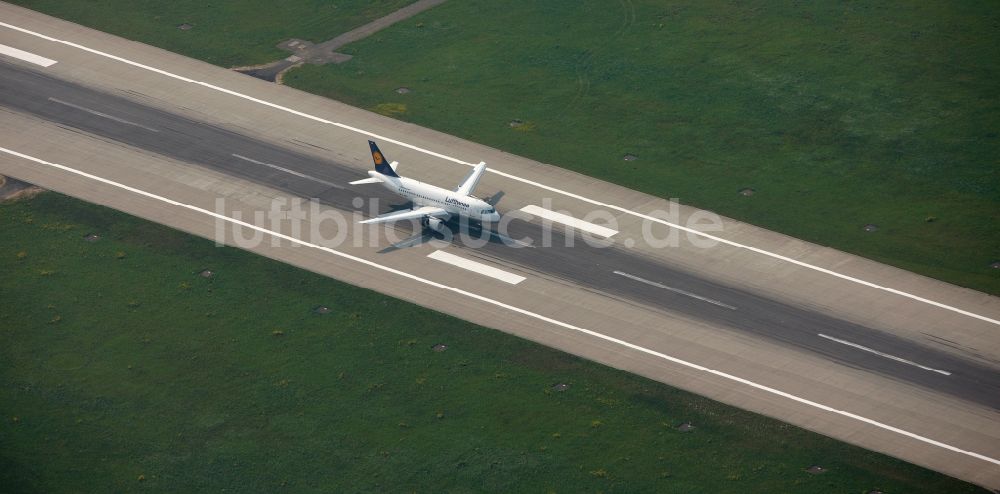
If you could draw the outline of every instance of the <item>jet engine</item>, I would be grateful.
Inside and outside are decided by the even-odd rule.
[[[444,222],[440,218],[434,217],[425,217],[422,222],[422,223],[425,228],[429,228],[439,233],[445,233],[445,226]]]

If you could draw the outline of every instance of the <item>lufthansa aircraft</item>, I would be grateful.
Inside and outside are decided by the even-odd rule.
[[[410,210],[387,213],[359,223],[377,223],[419,219],[423,226],[442,233],[445,228],[444,223],[453,215],[464,217],[484,222],[497,222],[500,217],[493,206],[484,200],[472,196],[473,191],[486,169],[485,163],[481,162],[475,166],[462,183],[453,191],[399,176],[396,172],[398,161],[389,163],[373,141],[369,141],[372,157],[376,168],[368,172],[370,178],[350,182],[351,185],[379,183],[391,191],[411,201],[414,207]]]

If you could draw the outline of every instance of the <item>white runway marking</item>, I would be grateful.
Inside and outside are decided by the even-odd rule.
[[[733,310],[737,310],[737,307],[712,299],[695,294],[687,291],[672,287],[656,282],[644,279],[640,277],[616,270],[614,273],[639,282],[656,287],[703,301],[712,304]]]
[[[61,100],[53,97],[49,97],[48,100],[52,102],[66,106],[104,118],[124,124],[141,128],[153,132],[159,132],[159,130],[152,128],[133,122],[88,108]]]
[[[427,256],[427,257],[471,271],[503,281],[507,283],[515,285],[525,280],[525,277],[510,273],[479,262],[470,260],[441,250],[436,250]]]
[[[733,247],[743,249],[875,289],[884,291],[1000,326],[1000,320],[995,319],[889,287],[883,286],[755,247],[732,241],[677,224],[649,215],[599,201],[500,171],[494,168],[488,168],[489,172],[597,206],[603,207],[697,235]],[[318,122],[331,125],[376,139],[382,140],[448,161],[472,167],[479,163],[468,162],[365,130],[329,120],[263,100],[205,82],[199,81],[91,48],[73,42],[52,37],[1,21],[0,26],[84,51],[174,79],[198,85],[269,107]]]
[[[43,67],[48,67],[58,62],[57,61],[50,59],[21,50],[6,45],[0,44],[0,55],[4,55],[8,56],[39,65]]]
[[[818,334],[820,337],[842,344],[862,350],[889,359],[893,360],[913,366],[929,371],[945,375],[950,376],[950,372],[925,366],[906,359],[888,354],[851,342],[833,337],[823,334]]]
[[[527,205],[520,210],[529,214],[541,217],[550,221],[560,223],[607,238],[612,236],[618,233],[618,231],[578,219],[571,216],[553,211],[534,205]]]
[[[342,186],[308,175],[273,164],[263,162],[234,153],[232,156],[255,164],[272,168],[286,173],[313,181],[332,187],[340,189],[345,189]]]
[[[865,417],[843,410],[838,409],[727,373],[709,368],[610,336],[567,323],[471,292],[446,285],[349,254],[270,230],[205,209],[176,201],[63,165],[50,162],[1,147],[0,152],[81,176],[149,198],[213,217],[217,219],[300,245],[309,247],[423,284],[470,298],[557,326],[584,334],[686,367],[738,383],[815,408],[865,423],[878,428],[905,436],[918,441],[995,464],[1000,466],[1000,460],[988,456],[963,449]]]

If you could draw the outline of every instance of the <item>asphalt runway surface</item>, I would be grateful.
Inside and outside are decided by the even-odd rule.
[[[568,248],[558,225],[548,231],[539,223],[514,219],[506,232],[515,239],[530,238],[537,244],[545,235],[552,235],[552,247],[515,248],[495,237],[470,255],[491,258],[632,303],[668,313],[675,313],[801,350],[805,350],[837,362],[1000,410],[1000,373],[979,363],[880,331],[756,294],[749,287],[727,286],[642,255],[616,244],[606,247],[593,247],[579,238]],[[354,198],[377,199],[381,205],[405,206],[404,200],[378,185],[350,186],[346,183],[362,178],[355,167],[329,160],[318,160],[295,148],[309,144],[289,142],[285,145],[263,141],[226,128],[210,125],[117,96],[96,91],[14,64],[0,63],[0,107],[57,123],[63,127],[263,184],[299,197],[318,199],[324,204],[346,212],[367,211],[367,204],[357,208]],[[437,179],[434,183],[445,188],[460,182],[462,175]],[[401,237],[413,234],[405,223],[398,225]],[[898,358],[894,359],[843,343],[848,342]],[[479,190],[478,195],[485,197],[501,191]],[[407,176],[407,163],[400,164],[400,174]],[[386,248],[382,255],[393,256],[394,249]],[[497,210],[506,213],[501,197]],[[472,250],[455,241],[454,247]]]

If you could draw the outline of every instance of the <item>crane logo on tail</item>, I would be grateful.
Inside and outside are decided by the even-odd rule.
[[[375,171],[381,174],[391,177],[398,177],[393,168],[394,164],[387,163],[387,160],[374,141],[369,141],[370,150],[375,166]]]

